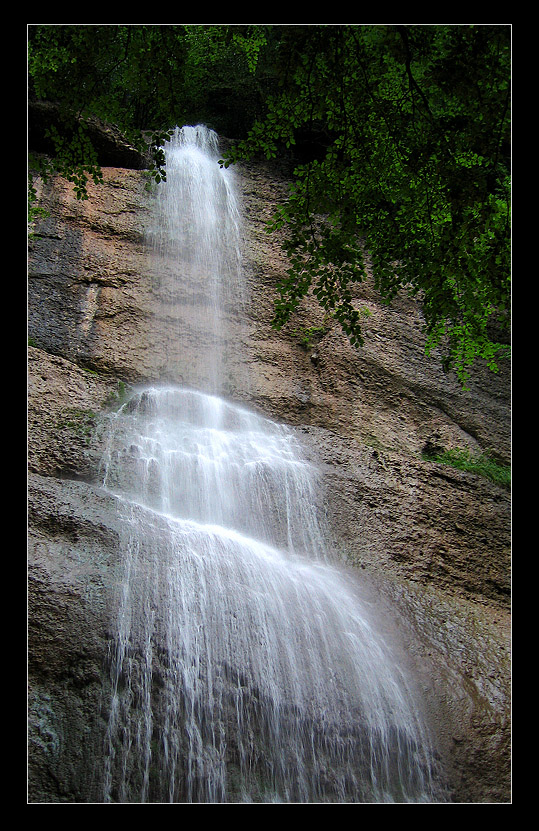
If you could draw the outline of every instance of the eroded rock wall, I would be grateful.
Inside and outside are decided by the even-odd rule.
[[[266,234],[264,224],[287,184],[272,170],[254,164],[236,171],[243,198],[245,255],[248,301],[242,323],[232,330],[227,395],[294,427],[321,474],[320,513],[327,520],[329,541],[339,557],[374,588],[377,601],[398,624],[403,650],[412,666],[438,737],[453,802],[509,802],[510,496],[506,490],[476,476],[422,460],[426,444],[493,451],[502,462],[510,460],[509,379],[507,366],[497,375],[480,373],[467,393],[424,352],[421,318],[416,305],[404,297],[388,309],[366,284],[357,300],[365,310],[365,347],[356,353],[335,327],[306,305],[298,321],[279,333],[271,329],[273,290],[286,265],[277,242]],[[186,337],[197,306],[195,294],[166,293],[158,286],[146,237],[153,199],[144,172],[106,167],[102,186],[91,185],[89,201],[77,202],[68,183],[58,180],[41,188],[40,202],[50,216],[40,221],[30,246],[28,398],[29,472],[29,629],[30,741],[29,794],[30,802],[99,802],[101,757],[107,719],[102,704],[114,592],[118,579],[118,528],[114,506],[99,486],[107,420],[132,384],[167,380],[191,385],[200,377],[196,342]],[[303,344],[298,330],[313,325],[319,327],[313,342]]]

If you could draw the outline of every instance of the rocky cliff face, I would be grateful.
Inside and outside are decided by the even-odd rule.
[[[385,308],[367,284],[358,299],[365,311],[365,347],[356,353],[337,330],[306,305],[299,322],[280,334],[271,329],[273,289],[286,264],[277,243],[265,233],[264,223],[286,188],[283,178],[259,164],[237,170],[244,206],[245,263],[250,293],[242,325],[231,329],[231,366],[227,395],[292,426],[321,473],[320,506],[334,550],[374,589],[376,600],[399,631],[403,651],[421,688],[438,740],[453,802],[509,802],[510,497],[507,491],[485,479],[422,459],[425,446],[492,451],[502,463],[510,460],[509,369],[478,375],[468,393],[424,355],[421,318],[415,303],[406,299]],[[146,239],[152,204],[144,172],[106,167],[102,186],[91,186],[89,201],[79,202],[62,179],[40,188],[40,203],[48,212],[31,243],[28,290],[29,310],[28,394],[29,454],[29,682],[30,742],[29,797],[31,802],[98,802],[106,713],[101,710],[114,594],[118,578],[118,528],[114,505],[99,484],[107,415],[119,405],[131,384],[167,379],[189,385],[204,378],[190,330],[197,315],[196,293],[158,286]],[[302,325],[318,327],[308,343],[297,334]],[[171,347],[181,331],[181,354]]]

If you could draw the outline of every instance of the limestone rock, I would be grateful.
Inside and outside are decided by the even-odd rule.
[[[320,510],[337,556],[377,587],[381,603],[400,619],[402,637],[439,734],[453,802],[506,802],[510,800],[509,598],[510,496],[507,490],[477,476],[423,460],[424,447],[491,450],[502,463],[510,460],[510,379],[507,365],[496,375],[480,370],[467,393],[433,359],[425,358],[421,314],[414,302],[404,297],[390,307],[382,306],[369,284],[360,287],[357,301],[365,311],[365,347],[358,351],[308,302],[296,323],[279,333],[271,328],[273,291],[286,265],[282,251],[263,226],[284,194],[287,182],[263,164],[251,164],[236,171],[243,196],[246,271],[249,295],[242,326],[233,331],[229,396],[294,427],[307,455],[320,469]],[[197,298],[157,286],[147,243],[152,198],[142,171],[108,167],[102,185],[90,185],[90,200],[79,203],[64,180],[40,186],[38,199],[50,215],[38,223],[30,248],[29,281],[29,424],[30,802],[99,802],[99,768],[106,725],[100,707],[117,569],[117,533],[114,504],[99,486],[107,421],[131,384],[168,380],[189,385],[199,372],[196,343],[185,336],[197,313]],[[305,345],[294,330],[313,325],[320,327],[317,342]],[[172,348],[180,332],[183,351]]]

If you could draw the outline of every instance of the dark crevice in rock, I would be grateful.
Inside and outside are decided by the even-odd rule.
[[[54,145],[46,132],[55,125],[62,133],[66,133],[66,124],[71,126],[73,132],[77,129],[79,122],[83,124],[90,137],[93,146],[97,154],[98,163],[103,167],[114,167],[139,170],[147,169],[149,162],[148,156],[130,145],[117,128],[94,117],[90,119],[82,119],[73,114],[68,114],[53,102],[30,100],[28,104],[28,147],[31,152],[53,155],[55,151]]]

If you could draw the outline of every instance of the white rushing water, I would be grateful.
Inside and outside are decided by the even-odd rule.
[[[110,653],[111,707],[106,741],[105,802],[277,803],[432,801],[429,742],[402,674],[376,629],[371,614],[350,576],[331,563],[316,515],[317,489],[316,471],[304,460],[293,431],[212,394],[178,386],[155,386],[137,390],[112,418],[104,470],[104,486],[117,496],[123,521],[117,626]],[[221,306],[220,269],[237,270],[237,240],[226,240],[225,250],[216,250],[225,231],[237,228],[237,204],[217,162],[216,136],[203,128],[178,130],[166,156],[173,171],[159,197],[165,236],[177,245],[179,273],[194,267],[220,299],[214,309],[217,322]],[[180,241],[194,233],[186,249]]]
[[[233,170],[220,167],[217,135],[203,126],[178,128],[166,149],[166,181],[159,185],[154,216],[147,233],[149,247],[152,253],[151,264],[157,291],[165,310],[179,306],[178,322],[160,347],[168,367],[177,375],[177,362],[181,363],[180,375],[189,386],[219,394],[225,389],[230,364],[235,363],[235,373],[239,376],[237,356],[244,316],[242,312],[245,303],[242,261],[242,222]],[[237,377],[235,381],[245,388],[246,377]]]

